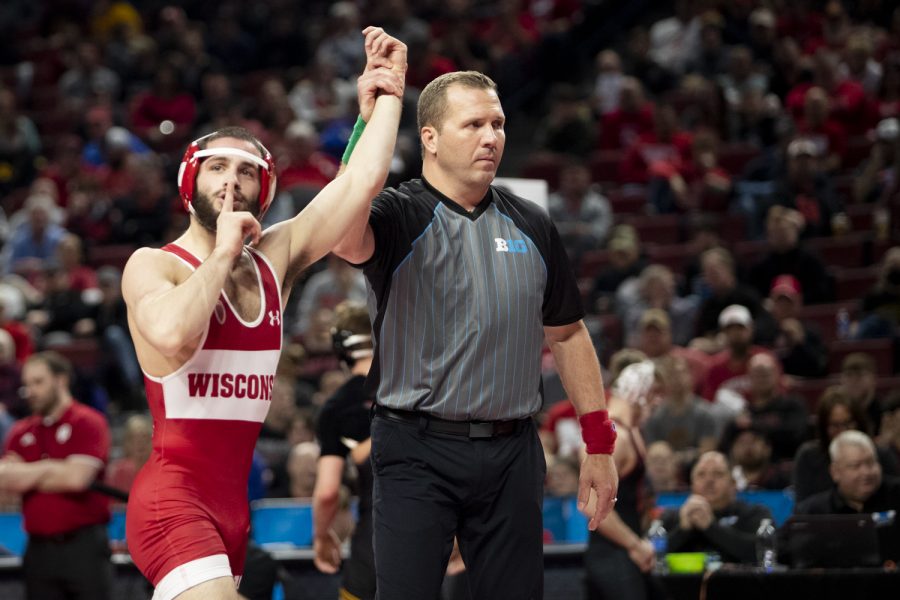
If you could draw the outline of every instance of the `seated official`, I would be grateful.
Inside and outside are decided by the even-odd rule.
[[[737,491],[731,468],[725,456],[718,452],[710,451],[701,455],[691,472],[691,494],[680,508],[667,510],[661,518],[668,533],[668,552],[714,552],[719,554],[725,562],[753,563],[755,559],[755,535],[762,519],[771,518],[770,510],[765,506],[746,503],[736,498]]]
[[[877,458],[875,446],[870,437],[859,431],[849,430],[837,435],[828,447],[831,460],[830,471],[834,485],[832,489],[812,495],[795,507],[795,514],[834,514],[885,513],[892,510],[900,512],[900,478],[883,476],[881,466]],[[882,560],[900,561],[900,519],[895,515],[877,528],[881,556]]]

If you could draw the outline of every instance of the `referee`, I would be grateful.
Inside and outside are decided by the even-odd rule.
[[[454,72],[439,77],[426,86],[419,97],[417,115],[423,154],[423,177],[384,191],[375,198],[369,216],[350,230],[335,252],[365,270],[376,349],[369,379],[377,388],[375,416],[372,425],[372,461],[374,472],[374,538],[378,599],[437,598],[455,533],[469,574],[471,595],[476,599],[534,599],[543,598],[542,517],[543,483],[546,467],[532,416],[542,408],[540,365],[543,342],[550,346],[564,385],[579,414],[588,452],[581,470],[579,505],[584,506],[592,487],[600,499],[589,526],[593,529],[610,512],[618,482],[611,455],[616,434],[606,412],[599,365],[582,319],[584,314],[575,280],[558,234],[547,215],[535,205],[491,185],[505,148],[504,115],[493,80],[478,72]]]

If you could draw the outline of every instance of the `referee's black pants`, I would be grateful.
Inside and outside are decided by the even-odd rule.
[[[542,500],[546,464],[534,424],[529,420],[514,434],[484,440],[432,432],[412,424],[375,416],[372,425],[372,461],[374,472],[374,545],[378,600],[437,600],[456,534],[467,570],[473,600],[539,600],[543,598]]]
[[[23,569],[28,600],[108,600],[112,598],[113,567],[110,558],[110,549],[105,525],[92,525],[64,535],[44,538],[33,536],[29,539],[23,559]]]

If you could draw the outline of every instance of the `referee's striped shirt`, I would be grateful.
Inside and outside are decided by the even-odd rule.
[[[369,292],[369,308],[377,345],[368,384],[376,387],[377,403],[391,408],[422,411],[451,420],[490,420],[519,418],[533,414],[541,408],[541,352],[545,327],[571,324],[584,316],[576,281],[557,232],[548,216],[537,206],[494,186],[471,214],[422,179],[384,190],[373,202],[370,220],[375,239],[375,254],[363,266]]]

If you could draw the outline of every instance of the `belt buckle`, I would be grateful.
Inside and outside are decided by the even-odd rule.
[[[494,424],[490,422],[471,422],[469,425],[469,437],[473,439],[477,439],[492,438],[494,435]]]

